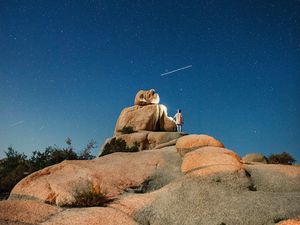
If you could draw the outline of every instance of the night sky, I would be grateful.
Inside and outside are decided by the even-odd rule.
[[[207,0],[191,1],[159,0],[151,1],[123,0],[89,1],[24,1],[2,0],[0,6],[0,157],[4,157],[4,152],[11,144],[17,151],[30,155],[33,150],[41,150],[50,145],[63,145],[66,138],[70,136],[77,151],[85,146],[89,140],[94,139],[100,146],[105,139],[113,134],[115,123],[122,109],[133,105],[135,95],[138,90],[154,88],[160,96],[162,104],[167,105],[169,115],[173,116],[177,108],[181,108],[185,118],[184,131],[191,133],[202,133],[210,135],[222,141],[227,148],[234,150],[241,155],[253,152],[261,152],[267,156],[272,153],[289,152],[300,162],[300,1],[292,0],[257,1],[251,0],[219,1]],[[160,74],[189,65],[193,66],[164,76]]]

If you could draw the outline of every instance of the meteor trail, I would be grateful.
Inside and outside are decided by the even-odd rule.
[[[10,127],[14,127],[21,124],[25,122],[26,121],[23,120],[19,121],[10,125]]]
[[[186,69],[192,67],[192,65],[190,65],[177,69],[171,71],[161,74],[161,76],[164,76],[169,74],[174,73],[178,71]]]

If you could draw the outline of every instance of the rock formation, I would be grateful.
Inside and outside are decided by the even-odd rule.
[[[176,125],[172,118],[168,117],[167,108],[163,105],[159,104],[159,95],[152,89],[148,91],[141,90],[136,94],[135,101],[135,105],[127,108],[123,109],[116,123],[115,129],[113,137],[107,139],[100,149],[100,155],[104,155],[108,153],[105,149],[106,146],[117,140],[124,140],[129,149],[123,151],[136,151],[136,149],[130,150],[129,148],[137,147],[139,151],[165,147],[168,146],[175,145],[177,139],[186,134],[176,132]],[[115,148],[118,152],[117,148]]]
[[[144,90],[138,92],[135,98],[135,105],[127,108],[123,109],[117,121],[115,128],[115,135],[118,135],[122,133],[122,129],[126,127],[131,127],[135,131],[166,131],[171,132],[176,131],[176,127],[175,123],[172,118],[169,118],[167,114],[167,110],[165,106],[159,104],[159,97],[157,93],[156,94],[153,89],[148,91],[142,91]]]
[[[203,134],[186,135],[176,132],[165,132],[160,129],[172,120],[165,122],[160,110],[161,106],[156,102],[159,98],[154,90],[139,92],[135,100],[136,104],[132,110],[125,109],[126,113],[122,112],[116,127],[132,125],[134,130],[126,129],[134,133],[124,134],[116,133],[115,140],[121,140],[126,143],[126,148],[136,147],[144,151],[132,152],[117,152],[91,160],[67,160],[61,163],[45,168],[26,177],[17,184],[12,191],[8,200],[0,202],[0,224],[25,225],[23,224],[39,225],[84,225],[88,224],[99,225],[163,225],[167,224],[176,225],[239,224],[243,225],[300,224],[297,218],[300,214],[300,166],[265,164],[242,160],[234,151],[225,148],[223,143],[213,137]],[[110,137],[103,146],[113,141]]]
[[[288,221],[300,214],[300,168],[295,166],[249,163],[245,164],[234,151],[220,147],[212,146],[216,143],[209,141],[212,137],[201,135],[208,139],[204,142],[209,144],[192,149],[187,153],[181,156],[175,146],[164,147],[160,149],[129,153],[120,152],[104,156],[94,160],[68,161],[46,168],[30,175],[17,184],[11,193],[9,200],[0,202],[0,224],[79,224],[111,225],[124,224],[155,224],[159,225],[170,224],[178,225],[185,224],[189,225],[200,224],[239,224],[248,225],[275,224],[279,222],[283,224],[297,224],[297,219]],[[80,208],[73,208],[77,201],[83,201],[76,197],[79,193],[89,193],[87,197],[103,193],[109,200],[104,207],[86,205]],[[179,144],[182,140],[196,137],[192,135],[179,138]]]

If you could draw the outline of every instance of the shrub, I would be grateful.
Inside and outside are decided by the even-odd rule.
[[[6,157],[7,158],[2,159],[0,164],[0,191],[1,193],[5,192],[9,192],[14,186],[14,185],[27,175],[30,167],[29,164],[28,160],[26,160],[27,156],[24,154],[19,153],[16,151],[11,147],[10,146],[6,152],[5,151]]]
[[[105,194],[101,193],[95,193],[91,190],[87,190],[89,191],[75,193],[77,194],[75,196],[76,202],[71,206],[75,207],[83,207],[100,206],[106,206],[106,203],[110,201],[111,200],[107,198]]]
[[[78,183],[78,184],[74,193],[75,202],[74,202],[70,204],[63,205],[61,206],[72,207],[87,207],[98,206],[105,207],[107,203],[113,200],[108,198],[105,193],[102,192],[98,186],[98,188],[94,188],[91,181],[85,181]]]
[[[268,162],[272,164],[278,164],[291,165],[297,161],[288,153],[284,152],[283,153],[277,154],[271,154],[268,159]]]
[[[119,138],[119,139],[115,138],[112,138],[110,142],[106,143],[101,154],[101,156],[102,156],[116,152],[135,152],[139,151],[139,149],[137,145],[137,143],[135,143],[135,145],[131,147],[128,147],[125,141],[125,140]]]
[[[127,134],[134,133],[133,127],[131,126],[126,126],[122,128],[121,133],[123,134]]]

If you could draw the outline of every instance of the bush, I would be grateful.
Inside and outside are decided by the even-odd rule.
[[[63,205],[61,206],[72,207],[86,207],[99,206],[104,207],[109,202],[113,199],[109,199],[106,195],[106,194],[101,191],[100,188],[93,188],[92,182],[87,181],[89,182],[84,182],[77,185],[76,188],[74,195],[75,201],[74,203]]]
[[[284,152],[283,153],[277,154],[271,154],[268,159],[268,162],[271,164],[278,164],[291,165],[297,161],[288,153]]]
[[[30,166],[29,161],[25,159],[28,157],[24,154],[19,153],[16,151],[11,147],[10,146],[6,152],[5,151],[6,158],[2,159],[0,165],[0,191],[1,193],[8,192],[14,187],[14,185],[27,175],[29,172]]]
[[[112,138],[110,142],[106,143],[100,156],[102,156],[116,152],[138,152],[139,150],[139,149],[136,142],[135,145],[131,147],[128,147],[124,139],[118,139],[114,137],[115,138]]]
[[[122,128],[121,133],[123,134],[127,134],[134,133],[133,127],[131,126],[126,126]]]

